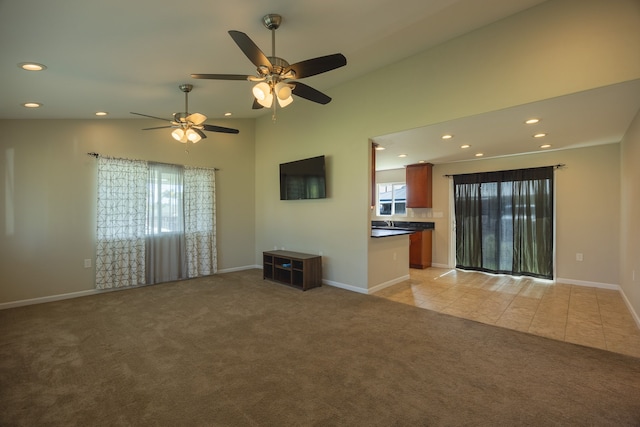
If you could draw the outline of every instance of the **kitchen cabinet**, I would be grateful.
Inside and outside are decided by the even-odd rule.
[[[406,166],[406,208],[432,208],[432,173],[433,165],[429,163],[423,163],[421,164],[414,164]]]
[[[432,258],[432,230],[422,230],[424,231],[416,232],[410,235],[410,250],[409,259],[411,268],[425,269],[431,266]]]

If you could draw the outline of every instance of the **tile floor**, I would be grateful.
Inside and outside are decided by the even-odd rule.
[[[605,289],[557,283],[529,278],[517,278],[433,267],[424,270],[410,269],[410,280],[386,288],[373,295],[459,317],[555,339],[625,354],[640,358],[640,331],[618,291]]]

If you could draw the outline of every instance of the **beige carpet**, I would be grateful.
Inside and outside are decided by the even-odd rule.
[[[262,280],[260,269],[0,311],[0,426],[423,426],[570,425],[613,426],[640,425],[640,359],[557,341],[469,321],[373,297],[325,286],[305,292]]]

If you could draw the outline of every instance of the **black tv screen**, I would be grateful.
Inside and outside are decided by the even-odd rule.
[[[326,197],[325,155],[311,158],[280,164],[280,200],[322,199]]]

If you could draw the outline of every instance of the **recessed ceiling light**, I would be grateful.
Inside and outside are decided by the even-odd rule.
[[[35,102],[29,102],[22,104],[24,107],[31,108],[37,108],[42,106],[43,104]]]
[[[424,163],[427,161],[423,160],[419,160],[418,164],[419,163]]]
[[[465,145],[461,145],[460,148],[464,149],[469,148],[472,146],[468,144],[463,144]]]
[[[232,115],[232,113],[231,112],[228,112],[224,113],[224,116],[228,116],[227,117]]]
[[[540,148],[542,149],[546,149],[551,147],[551,144],[543,144],[545,145],[541,145]]]
[[[378,145],[376,145],[375,148],[375,150],[380,151],[385,150],[385,147]]]
[[[535,124],[540,122],[540,119],[534,118],[532,118],[527,120],[526,119],[525,124]]]
[[[475,156],[477,157],[481,157],[485,154],[481,153],[476,153]]]
[[[47,68],[45,65],[37,63],[30,62],[26,62],[24,63],[19,63],[18,66],[24,70],[29,71],[41,71],[46,69]]]
[[[441,138],[444,140],[447,140],[453,138],[453,135],[449,134],[445,134],[444,136],[443,134]]]
[[[398,157],[403,158],[407,157],[407,154],[402,154],[398,155]]]
[[[538,133],[533,135],[534,138],[541,138],[547,136],[547,134],[545,133]]]
[[[94,114],[97,116],[107,116],[109,112],[99,111]]]

